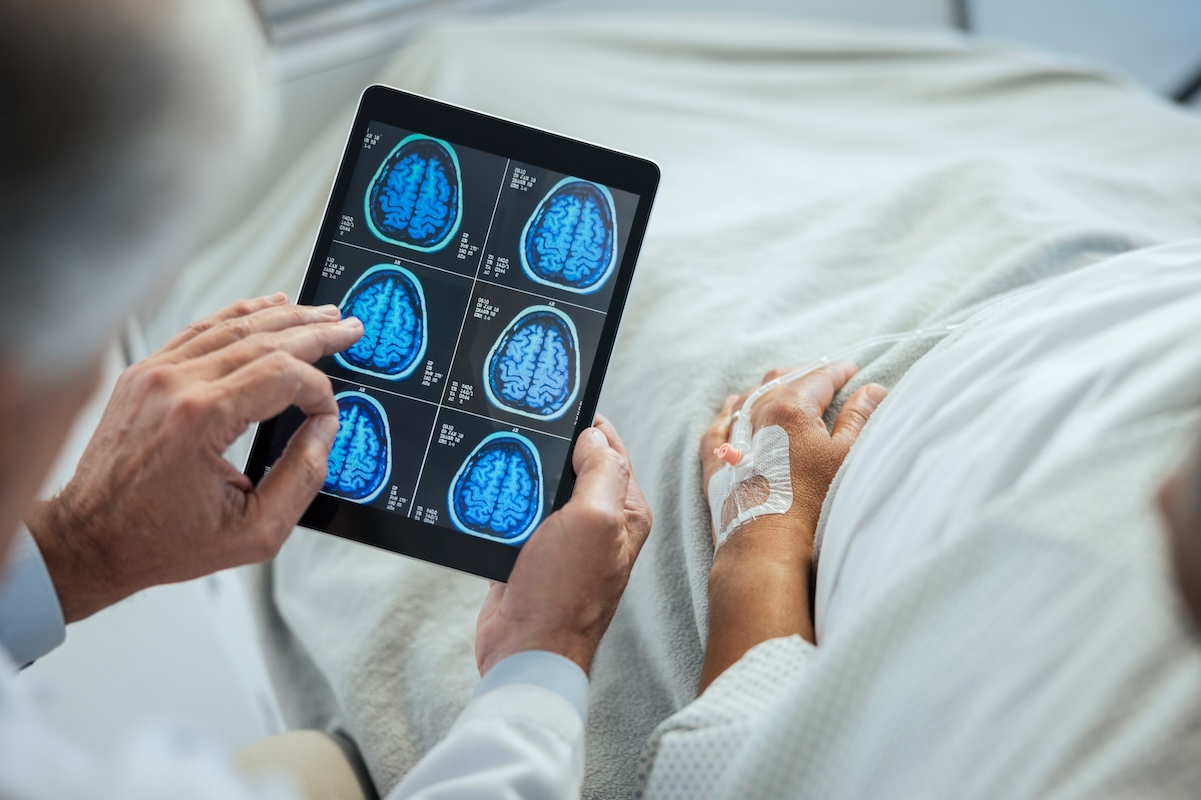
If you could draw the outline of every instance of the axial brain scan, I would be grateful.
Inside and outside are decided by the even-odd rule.
[[[327,460],[327,475],[323,491],[360,503],[366,503],[376,499],[386,484],[391,473],[389,425],[383,407],[373,397],[354,391],[337,394],[340,427]]]
[[[491,349],[484,366],[484,384],[487,397],[495,407],[514,413],[543,420],[557,419],[568,410],[575,398],[579,379],[579,344],[574,322],[562,312],[550,306],[534,306],[524,310],[507,326]]]
[[[613,198],[604,186],[569,177],[558,183],[541,202],[526,224],[522,236],[520,255],[524,271],[529,278],[538,283],[582,294],[592,293],[601,288],[611,275],[616,262],[617,231]]]
[[[451,241],[458,229],[462,213],[462,183],[458,159],[452,146],[440,140],[420,135],[412,135],[401,141],[385,159],[368,188],[365,200],[367,221],[374,235],[383,241],[426,252],[441,250]]]
[[[540,521],[542,510],[543,481],[541,463],[537,449],[529,439],[516,433],[501,432],[489,435],[473,450],[456,473],[448,492],[448,503],[452,524],[461,531],[490,539],[516,544],[527,538]]]
[[[379,265],[370,269],[352,286],[341,306],[343,315],[356,317],[363,323],[364,335],[349,348],[335,355],[335,360],[343,367],[389,380],[401,380],[413,374],[426,353],[428,335],[425,297],[420,281],[407,269],[391,265]]]

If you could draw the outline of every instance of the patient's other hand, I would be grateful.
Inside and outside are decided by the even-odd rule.
[[[772,390],[756,401],[750,412],[753,432],[776,424],[784,429],[788,437],[791,474],[792,504],[787,513],[761,516],[740,526],[729,541],[755,539],[766,545],[779,545],[799,555],[811,555],[813,536],[825,496],[836,473],[869,417],[886,395],[886,389],[876,384],[864,385],[850,397],[840,412],[832,432],[827,429],[822,417],[835,395],[857,371],[855,364],[841,363],[831,365]],[[739,397],[730,396],[712,424],[703,435],[700,445],[704,487],[707,494],[710,478],[725,464],[714,451],[728,441],[734,414],[739,412],[751,391]],[[792,369],[775,369],[765,375],[761,385],[788,373]]]
[[[856,437],[887,392],[879,385],[868,385],[855,392],[843,407],[831,433],[822,419],[834,396],[857,371],[853,364],[834,364],[766,393],[750,410],[753,431],[778,425],[786,431],[792,500],[786,512],[757,516],[735,528],[716,551],[709,579],[709,632],[698,690],[703,692],[714,680],[754,646],[770,639],[793,635],[815,642],[810,602],[810,580],[816,524],[828,489]],[[728,398],[717,418],[700,440],[706,492],[710,477],[725,465],[713,451],[728,440],[734,412],[741,408],[747,396]],[[765,384],[792,370],[773,370],[764,377]]]
[[[361,323],[352,317],[342,321],[336,307],[313,308],[288,304],[282,294],[238,303],[184,330],[153,355],[124,371],[71,482],[56,499],[35,505],[26,521],[46,560],[68,622],[80,619],[134,592],[153,585],[190,579],[225,568],[273,557],[324,481],[328,453],[338,428],[338,411],[329,379],[310,363],[349,346],[362,335]],[[274,417],[293,404],[309,416],[293,437],[286,450],[257,488],[222,457],[225,451],[252,423]]]
[[[476,656],[481,675],[506,656],[526,650],[545,650],[568,657],[588,673],[597,646],[614,614],[636,558],[651,529],[651,511],[632,474],[628,455],[613,426],[599,416],[595,427],[581,433],[572,455],[577,480],[571,500],[538,527],[520,553],[507,585],[494,582],[480,612],[477,625]]]

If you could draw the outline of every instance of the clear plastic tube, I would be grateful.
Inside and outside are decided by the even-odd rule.
[[[730,443],[719,448],[719,455],[732,466],[739,463],[750,449],[752,432],[751,423],[751,411],[756,401],[775,388],[799,379],[823,367],[873,347],[926,338],[942,338],[958,327],[958,323],[881,335],[870,338],[832,352],[800,368],[761,385],[750,394],[735,418],[731,430]]]

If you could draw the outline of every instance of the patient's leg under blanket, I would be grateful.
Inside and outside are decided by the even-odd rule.
[[[656,723],[692,699],[703,650],[706,578],[712,553],[696,455],[697,439],[726,394],[747,389],[770,367],[798,364],[868,336],[943,321],[1043,279],[1136,247],[1201,235],[1198,205],[1201,141],[1196,121],[1097,73],[962,41],[949,34],[891,34],[769,20],[635,17],[606,19],[526,18],[447,25],[422,36],[385,71],[382,81],[639,153],[661,162],[664,178],[600,407],[623,433],[657,521],[594,668],[585,791],[589,797],[625,797],[634,781],[640,745]],[[475,615],[486,588],[482,581],[319,534],[299,530],[276,561],[256,574],[257,598],[269,663],[293,725],[345,729],[357,742],[384,792],[448,729],[478,679],[472,654]],[[158,320],[163,331],[238,295],[297,286],[344,133],[341,120],[240,230],[191,269]],[[923,352],[921,343],[888,351],[867,365],[845,392],[869,380],[892,385]]]

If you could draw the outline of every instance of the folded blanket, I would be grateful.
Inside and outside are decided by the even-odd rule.
[[[654,530],[594,666],[586,787],[588,797],[625,797],[635,781],[639,748],[656,724],[693,699],[706,630],[705,585],[711,558],[708,513],[701,494],[696,441],[725,394],[750,387],[771,367],[801,363],[868,336],[960,317],[1015,290],[1134,248],[1201,235],[1201,122],[1111,77],[1081,66],[965,41],[953,35],[883,32],[765,19],[633,16],[600,18],[531,17],[446,24],[416,39],[381,76],[381,81],[646,155],[661,163],[664,178],[600,407],[624,435],[656,518]],[[388,789],[449,727],[477,680],[472,653],[474,617],[485,588],[482,581],[311,532],[298,531],[277,560],[257,573],[258,600],[268,658],[293,723],[345,729],[359,744],[381,789]],[[194,266],[148,326],[151,343],[235,296],[297,286],[346,129],[340,119],[238,230]],[[871,358],[847,392],[867,380],[893,385],[928,345],[899,346]]]

